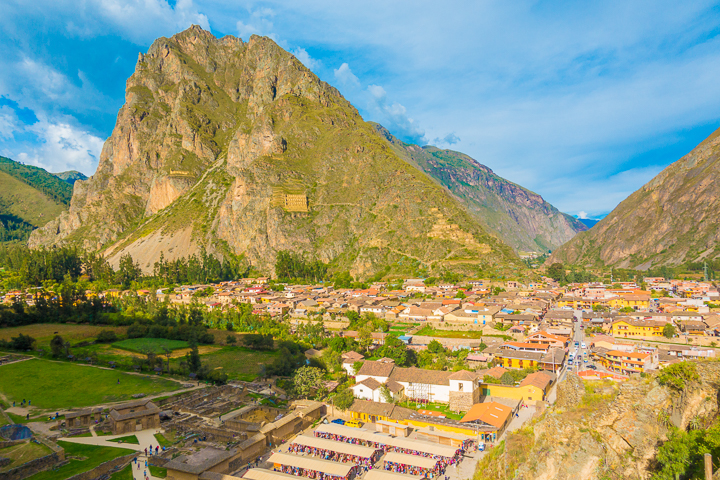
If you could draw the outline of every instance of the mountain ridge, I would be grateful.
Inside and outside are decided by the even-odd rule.
[[[381,136],[386,139],[400,156],[452,193],[485,227],[516,250],[543,253],[553,250],[572,238],[576,233],[588,229],[583,223],[567,214],[561,212],[543,199],[540,195],[497,175],[488,167],[466,154],[429,145],[422,147],[399,140],[381,125],[370,122]]]
[[[612,266],[645,270],[656,266],[675,266],[685,263],[720,257],[720,223],[716,213],[720,207],[720,182],[716,181],[720,174],[720,128],[686,155],[671,164],[642,187],[633,193],[589,231],[579,235],[554,252],[548,262],[560,262],[590,266]]]
[[[202,247],[219,254],[244,255],[249,263],[269,273],[278,250],[294,250],[364,277],[378,271],[411,273],[450,270],[476,275],[522,269],[522,263],[507,245],[485,231],[457,201],[424,174],[401,159],[335,88],[322,81],[269,38],[253,36],[246,42],[231,35],[218,39],[196,25],[170,38],[156,39],[146,54],[140,54],[135,72],[127,81],[126,98],[111,137],[104,144],[97,172],[87,180],[76,181],[70,210],[31,236],[29,246],[76,244],[92,250],[101,249],[115,264],[121,255],[131,253],[147,272],[162,254],[166,259],[189,254]]]

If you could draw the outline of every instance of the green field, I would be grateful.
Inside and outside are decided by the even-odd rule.
[[[0,449],[0,457],[10,458],[11,462],[10,464],[0,469],[0,472],[7,471],[37,458],[40,458],[53,452],[46,446],[42,444],[31,442],[27,442]]]
[[[185,348],[189,348],[189,344],[187,342],[180,340],[173,340],[154,338],[137,338],[133,339],[128,339],[111,344],[115,348],[126,350],[139,353],[152,352],[156,354],[161,354],[165,353],[165,349],[174,350]]]
[[[119,471],[112,475],[111,474],[110,480],[133,480],[133,473],[132,469],[133,463],[125,467]]]
[[[211,369],[217,369],[227,374],[230,379],[248,381],[252,381],[257,377],[261,370],[263,364],[271,364],[279,354],[279,351],[257,351],[241,347],[229,346],[225,346],[220,349],[211,353],[201,355],[202,364],[207,366]],[[179,364],[184,358],[176,358],[171,360],[172,367],[180,369]]]
[[[134,453],[134,451],[120,448],[104,447],[76,444],[68,442],[59,441],[57,444],[65,449],[66,458],[72,456],[85,457],[85,460],[70,459],[69,463],[55,470],[50,470],[38,473],[28,478],[30,480],[63,480],[78,474],[92,469],[103,463],[124,455]]]
[[[23,399],[31,400],[32,406],[44,409],[59,409],[88,406],[111,402],[130,400],[133,394],[142,393],[149,395],[172,391],[182,388],[179,383],[161,378],[128,374],[105,369],[66,363],[61,363],[38,359],[24,361],[0,366],[0,393],[4,394],[10,403],[14,401],[19,404]]]

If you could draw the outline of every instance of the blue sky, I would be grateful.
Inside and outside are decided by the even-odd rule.
[[[366,120],[378,121],[404,140],[463,151],[503,176],[538,193],[563,211],[592,217],[606,213],[669,164],[684,155],[720,125],[720,10],[715,2],[615,1],[586,2],[502,1],[390,1],[340,2],[327,0],[261,1],[136,0],[123,2],[112,0],[0,0],[0,151],[1,155],[56,171],[74,169],[93,174],[105,139],[111,134],[117,112],[123,103],[125,81],[133,72],[138,53],[145,52],[155,38],[172,35],[195,22],[219,36],[229,34],[247,39],[252,33],[270,36],[353,102]]]

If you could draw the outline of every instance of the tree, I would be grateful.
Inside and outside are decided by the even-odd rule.
[[[564,278],[565,274],[565,266],[561,263],[553,263],[547,270],[547,276],[551,278],[556,281],[560,281]]]
[[[320,368],[307,366],[303,366],[296,371],[293,377],[293,384],[294,390],[299,396],[307,397],[312,392],[322,386],[323,376],[323,372]]]
[[[142,274],[142,271],[138,262],[134,262],[130,254],[124,254],[120,259],[118,272],[116,274],[116,281],[121,284],[124,289],[129,288],[132,282],[138,280]]]
[[[443,353],[445,350],[441,343],[436,340],[432,340],[428,345],[427,347],[427,351],[434,354]]]
[[[50,342],[50,346],[53,357],[57,358],[63,355],[65,348],[65,343],[63,339],[60,335],[56,335]]]
[[[673,324],[669,323],[667,323],[663,328],[663,336],[669,339],[674,337],[676,333],[676,329]]]
[[[37,341],[32,337],[28,335],[19,334],[19,337],[12,337],[9,347],[14,350],[24,351],[31,350]]]
[[[505,385],[512,385],[515,383],[515,379],[511,373],[509,372],[504,372],[500,378],[500,382]]]
[[[226,338],[226,343],[229,345],[233,345],[235,344],[237,340],[236,336],[232,334],[228,334]]]
[[[186,354],[186,359],[190,372],[197,373],[201,367],[201,361],[198,349],[197,341],[194,335],[190,338],[189,343],[191,351]]]
[[[346,388],[334,396],[334,405],[341,410],[345,411],[351,407],[354,401],[354,397],[353,392],[350,388]]]
[[[96,339],[96,343],[112,343],[117,341],[117,336],[114,331],[108,330],[102,330],[98,335]]]
[[[390,391],[387,386],[383,384],[380,388],[380,392],[381,396],[385,403],[394,403],[394,399],[391,392]]]

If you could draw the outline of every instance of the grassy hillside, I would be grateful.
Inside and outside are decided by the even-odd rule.
[[[41,168],[22,164],[5,157],[0,157],[0,171],[6,173],[39,191],[55,202],[65,205],[69,205],[73,189],[71,185],[52,174]]]
[[[56,217],[67,208],[65,204],[59,202],[24,182],[0,170],[0,241],[25,241],[33,229],[44,225]]]

